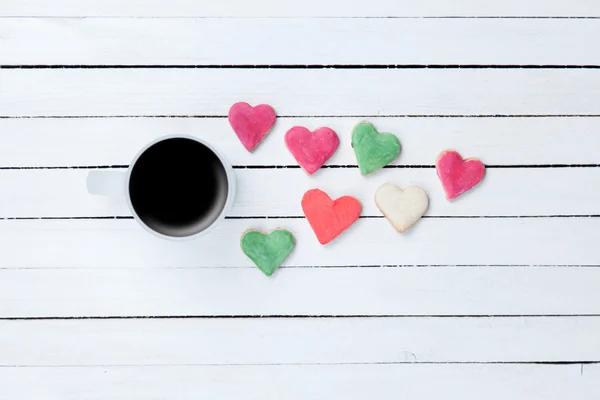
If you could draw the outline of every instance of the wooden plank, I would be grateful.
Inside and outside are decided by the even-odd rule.
[[[350,2],[306,0],[301,3],[283,3],[272,0],[255,0],[251,4],[236,2],[216,2],[208,0],[172,0],[167,5],[159,0],[131,0],[124,2],[117,0],[94,0],[83,2],[76,0],[55,0],[50,4],[43,0],[4,0],[0,16],[73,16],[77,17],[106,16],[199,17],[330,17],[334,16],[359,17],[486,16],[558,16],[562,17],[585,16],[600,16],[600,8],[596,0],[575,0],[567,2],[536,0],[522,1],[516,0],[490,1],[457,0],[450,3],[444,0],[425,0],[417,2],[404,0],[375,0],[367,3],[359,2]]]
[[[321,126],[328,126],[337,131],[341,142],[340,147],[327,164],[332,165],[356,164],[355,156],[350,144],[351,130],[360,119],[349,117],[337,118],[280,118],[269,136],[251,154],[245,150],[231,129],[226,118],[156,118],[56,119],[0,119],[0,166],[74,166],[97,165],[127,165],[146,143],[168,134],[191,134],[209,142],[221,151],[232,165],[295,165],[295,160],[283,146],[283,136],[290,127],[299,125],[314,129]],[[475,156],[492,165],[551,164],[598,164],[597,149],[600,144],[600,118],[368,118],[380,131],[396,133],[402,143],[404,151],[394,164],[407,165],[432,165],[439,152],[448,148],[455,148],[466,156]]]
[[[395,394],[404,398],[423,399],[459,398],[466,400],[509,400],[561,400],[567,398],[594,400],[600,395],[600,369],[595,365],[425,365],[403,364],[399,365],[339,365],[251,366],[188,366],[140,367],[134,366],[112,367],[62,367],[58,368],[12,367],[0,369],[0,378],[3,382],[3,393],[16,400],[53,396],[62,400],[78,400],[82,398],[111,400],[156,399],[187,399],[197,397],[199,393],[211,399],[250,399],[326,400],[339,397],[350,400],[369,399],[384,400]]]
[[[495,362],[530,362],[595,361],[600,359],[600,349],[596,334],[600,328],[600,317],[553,317],[549,318],[405,318],[247,319],[89,320],[33,321],[0,321],[0,338],[4,344],[2,366],[60,366],[69,365],[92,366],[127,365],[162,366],[167,365],[296,364],[372,363]]]
[[[260,316],[279,315],[570,315],[600,315],[600,294],[596,287],[600,276],[600,268],[532,267],[348,268],[299,268],[279,270],[271,280],[255,268],[123,268],[71,269],[62,263],[60,269],[0,269],[0,317],[69,317],[92,316],[246,315]],[[111,251],[117,254],[121,251],[116,248]]]
[[[600,19],[316,19],[312,18],[292,19],[287,18],[269,19],[260,18],[242,19],[154,19],[93,18],[61,19],[16,18],[3,20],[0,29],[1,44],[0,65],[66,64],[79,65],[111,64],[116,65],[267,65],[348,64],[352,65],[377,64],[436,64],[567,65],[600,64],[600,57],[589,37],[600,37]]]
[[[324,169],[310,177],[302,169],[235,169],[237,189],[235,201],[227,215],[232,217],[271,216],[303,216],[300,202],[304,193],[312,188],[319,188],[325,191],[333,198],[351,194],[362,203],[362,216],[382,216],[373,199],[377,188],[387,182],[402,186],[419,185],[429,194],[430,206],[426,215],[431,217],[464,216],[525,216],[588,215],[597,214],[600,201],[600,192],[594,190],[594,182],[600,182],[600,168],[560,168],[488,169],[485,180],[475,189],[458,200],[451,202],[447,201],[435,169],[385,169],[367,178],[363,177],[357,168]],[[0,202],[2,206],[0,218],[17,217],[86,217],[131,215],[124,198],[120,201],[89,195],[86,189],[86,177],[90,170],[82,169],[58,170],[22,170],[0,170]]]
[[[200,239],[191,241],[174,242],[156,238],[144,230],[134,220],[0,221],[0,243],[2,247],[2,268],[55,268],[176,267],[251,267],[251,263],[239,249],[239,239],[243,232],[251,228],[267,231],[279,227],[290,230],[296,238],[296,249],[284,264],[290,266],[397,265],[423,265],[504,264],[597,265],[596,236],[589,233],[598,230],[600,218],[577,218],[477,219],[424,219],[405,234],[398,234],[385,219],[361,219],[335,241],[325,246],[319,244],[307,221],[302,219],[226,220]]]
[[[190,69],[98,69],[18,70],[0,70],[0,107],[3,116],[166,115],[225,115],[232,104],[243,99],[252,103],[266,102],[272,104],[280,115],[327,116],[354,116],[399,114],[434,115],[444,114],[464,115],[597,114],[600,107],[600,81],[595,70],[566,70],[562,69],[542,70],[519,69],[443,70],[273,70],[269,69],[247,70],[223,69],[214,70]]]

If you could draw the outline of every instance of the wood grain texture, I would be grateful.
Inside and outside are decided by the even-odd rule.
[[[328,246],[320,246],[306,219],[227,220],[199,240],[179,242],[161,240],[147,233],[133,220],[4,221],[0,222],[0,241],[3,245],[3,268],[72,268],[229,267],[252,267],[250,262],[239,249],[239,240],[243,232],[251,228],[267,232],[278,227],[290,230],[296,238],[296,250],[283,265],[296,266],[469,265],[598,265],[598,255],[594,250],[597,237],[589,233],[597,231],[600,219],[583,218],[479,219],[424,219],[408,233],[401,235],[393,229],[385,219],[361,219]],[[511,277],[511,268],[501,271],[507,279]],[[485,275],[489,271],[484,268],[480,272]]]
[[[458,0],[450,3],[444,0],[426,0],[417,2],[406,0],[377,0],[366,3],[360,2],[344,3],[342,7],[337,1],[306,0],[301,3],[282,3],[275,0],[254,0],[251,7],[244,3],[234,2],[216,2],[209,0],[174,0],[169,2],[167,8],[162,0],[131,0],[124,2],[117,0],[95,0],[83,2],[76,0],[54,0],[51,4],[43,0],[4,0],[0,16],[57,16],[88,17],[92,16],[159,17],[329,17],[386,17],[459,16],[546,16],[555,17],[600,16],[600,7],[595,0],[574,0],[570,2],[538,0],[521,1],[517,0],[489,1]]]
[[[94,65],[102,64],[141,65],[267,65],[348,64],[352,65],[395,64],[420,64],[581,65],[600,64],[600,57],[591,38],[600,36],[600,20],[552,19],[318,19],[311,18],[295,19],[284,18],[272,19],[257,18],[245,19],[92,19],[30,19],[6,19],[0,26],[0,64],[9,65],[55,64]]]
[[[47,367],[72,366],[108,366],[131,365],[155,366],[267,364],[436,363],[553,362],[565,360],[587,362],[600,360],[600,350],[596,334],[600,328],[600,317],[494,318],[450,318],[380,318],[196,319],[96,320],[0,321],[0,338],[4,344],[2,367],[35,365]]]
[[[594,0],[555,1],[375,0],[367,3],[307,0],[299,3],[186,1],[4,0],[0,8],[0,66],[29,64],[28,69],[0,69],[0,218],[23,217],[35,220],[0,220],[0,395],[0,399],[241,399],[516,399],[597,399],[599,394],[600,265],[596,243],[600,220],[597,205],[600,88],[594,39],[600,32],[600,3]],[[197,135],[218,147],[236,167],[240,193],[230,218],[201,240],[178,243],[157,240],[129,219],[89,219],[129,214],[124,205],[85,194],[86,166],[126,166],[141,147],[157,137],[176,133]],[[399,185],[417,184],[426,188],[431,198],[430,216],[401,236],[382,218],[363,218],[331,244],[320,246],[306,220],[299,218],[255,219],[259,216],[300,216],[299,200],[304,190],[318,186],[334,196],[349,194],[360,198],[367,217],[379,216],[371,197],[377,185],[387,180]],[[340,149],[312,179],[299,170],[283,143],[283,133],[293,125],[328,126],[340,133]],[[349,141],[352,127],[365,118],[381,131],[397,133],[405,150],[393,167],[361,179]],[[491,165],[483,185],[452,205],[444,199],[432,165],[438,153],[450,147]],[[268,231],[281,225],[297,237],[297,250],[270,279],[257,270],[238,248],[241,234],[250,228]],[[273,104],[281,118],[255,153],[247,154],[227,124],[226,112],[235,101]],[[63,64],[94,64],[93,68],[40,69]],[[358,69],[318,69],[324,64],[355,65]],[[115,64],[157,67],[136,69],[113,68]],[[40,217],[82,217],[87,219],[44,220]],[[164,66],[212,66],[208,68],[168,68]],[[271,193],[269,200],[256,195],[260,191]]]
[[[379,186],[387,182],[403,187],[416,185],[424,189],[430,197],[430,206],[426,215],[430,217],[481,216],[504,217],[552,216],[569,215],[582,216],[599,215],[600,193],[595,190],[596,183],[600,181],[600,168],[503,168],[489,169],[484,180],[475,188],[460,199],[452,202],[447,201],[435,169],[384,169],[368,177],[362,176],[357,168],[323,169],[312,176],[307,175],[302,169],[238,169],[234,171],[237,188],[235,201],[227,216],[232,217],[300,217],[304,215],[301,208],[301,200],[305,192],[318,187],[334,199],[348,194],[362,202],[362,217],[382,216],[374,201],[375,192]],[[85,182],[90,169],[77,169],[57,170],[53,169],[31,170],[20,169],[16,170],[0,170],[0,201],[3,205],[0,211],[0,218],[27,217],[79,217],[124,216],[131,215],[125,200],[113,199],[88,194]]]
[[[600,277],[600,268],[528,267],[350,268],[281,268],[269,279],[256,268],[176,268],[173,264],[168,268],[111,268],[107,265],[97,269],[67,268],[66,262],[62,269],[0,269],[0,317],[152,316],[187,315],[213,316],[326,315],[415,315],[600,315],[600,294],[596,288]]]
[[[268,69],[248,70],[223,69],[213,70],[149,69],[100,69],[18,70],[0,70],[0,109],[3,116],[188,115],[224,115],[232,104],[241,100],[254,104],[265,103],[273,105],[280,116],[354,116],[399,114],[448,115],[513,114],[519,115],[538,114],[597,114],[600,106],[600,81],[595,70],[514,70],[483,69],[479,70],[273,70]]]
[[[225,154],[230,163],[237,166],[256,165],[295,165],[296,161],[284,145],[284,133],[293,126],[305,126],[312,129],[327,125],[339,133],[340,146],[326,165],[356,165],[356,159],[350,144],[351,129],[362,119],[351,117],[334,118],[280,118],[268,138],[251,154],[245,150],[231,129],[226,118],[121,118],[91,119],[0,119],[0,167],[41,167],[101,165],[128,165],[139,150],[149,142],[168,134],[190,134],[209,142]],[[455,148],[465,155],[478,157],[489,165],[574,164],[598,164],[597,149],[600,145],[600,118],[367,118],[381,130],[396,133],[406,151],[392,165],[433,165],[438,154],[445,149]]]

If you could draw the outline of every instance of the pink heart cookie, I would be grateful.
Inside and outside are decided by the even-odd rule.
[[[230,124],[236,134],[246,149],[251,152],[266,135],[274,125],[276,118],[276,114],[273,108],[269,105],[263,104],[253,107],[244,102],[237,102],[230,108],[228,116]]]
[[[472,188],[476,185],[483,179],[485,172],[485,166],[479,159],[463,159],[459,153],[455,151],[444,151],[438,157],[436,161],[436,167],[437,173],[440,179],[448,200],[452,200],[456,198]]]
[[[285,143],[288,148],[301,167],[310,175],[314,173],[332,156],[339,146],[339,138],[335,131],[329,128],[323,127],[311,132],[306,127],[296,126],[287,131],[285,138]]]

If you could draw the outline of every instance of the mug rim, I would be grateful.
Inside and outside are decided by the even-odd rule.
[[[132,160],[127,170],[125,181],[125,194],[128,207],[134,218],[145,230],[160,238],[175,241],[184,241],[194,239],[207,233],[213,229],[220,222],[225,219],[225,215],[231,207],[235,196],[235,178],[232,166],[214,146],[201,139],[191,135],[185,134],[173,134],[162,136],[151,141],[141,148]],[[222,210],[212,223],[201,231],[185,236],[170,236],[157,231],[149,227],[139,216],[135,210],[132,203],[129,188],[129,183],[133,168],[143,153],[154,145],[163,141],[177,138],[193,140],[203,145],[215,154],[225,169],[228,186],[227,196]]]

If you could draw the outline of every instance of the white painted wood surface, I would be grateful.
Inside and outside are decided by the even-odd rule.
[[[211,315],[259,316],[298,315],[302,316],[385,315],[597,315],[597,304],[600,299],[597,289],[599,274],[596,267],[504,267],[475,266],[468,267],[416,267],[292,268],[279,270],[275,279],[268,280],[253,268],[115,268],[105,267],[89,269],[75,268],[7,269],[0,271],[4,299],[0,313],[4,317],[48,317],[56,314],[68,317],[93,316],[194,316]],[[233,252],[238,249],[228,245],[225,250]]]
[[[0,118],[0,157],[6,167],[127,165],[145,144],[167,134],[190,134],[208,141],[224,153],[230,163],[236,166],[273,165],[296,165],[290,152],[281,148],[285,131],[296,124],[314,129],[326,125],[338,132],[341,144],[327,165],[356,165],[356,159],[350,144],[350,134],[353,127],[361,118],[349,117],[279,118],[269,138],[259,145],[253,153],[248,153],[232,133],[226,118],[114,118],[38,119]],[[394,132],[401,140],[404,150],[393,165],[433,165],[438,153],[449,148],[455,148],[466,156],[478,156],[488,165],[503,165],[596,164],[600,162],[596,150],[600,142],[600,118],[568,118],[562,117],[534,118],[428,118],[377,117],[368,119],[381,131]]]
[[[492,0],[457,0],[450,3],[444,0],[423,0],[418,2],[407,0],[375,0],[368,2],[347,2],[342,4],[336,1],[306,0],[302,2],[282,5],[278,0],[254,0],[251,5],[234,1],[188,0],[171,0],[167,8],[162,0],[130,0],[126,2],[118,0],[91,0],[83,2],[76,0],[55,0],[50,3],[44,0],[4,0],[0,9],[0,16],[59,16],[82,17],[96,16],[157,17],[318,17],[423,17],[465,16],[560,17],[597,17],[600,13],[600,5],[594,0],[551,1],[541,0],[506,0],[501,2]]]
[[[556,19],[330,19],[317,22],[312,18],[292,19],[287,18],[267,19],[121,19],[109,18],[87,19],[9,19],[0,26],[0,35],[6,34],[0,59],[3,64],[93,64],[226,65],[243,63],[252,65],[305,64],[530,64],[538,65],[549,64],[598,64],[600,57],[591,38],[600,37],[600,25],[596,20]]]
[[[272,103],[280,116],[348,116],[423,115],[428,116],[451,115],[597,115],[600,107],[600,81],[597,70],[589,69],[392,69],[386,70],[374,69],[343,70],[335,69],[241,69],[58,69],[4,69],[0,71],[1,98],[0,107],[3,116],[112,116],[135,115],[167,116],[196,115],[225,116],[231,104],[242,99],[254,104],[263,102]]]
[[[282,2],[115,0],[3,0],[0,6],[0,399],[365,399],[409,398],[414,399],[597,399],[600,394],[600,251],[597,246],[599,219],[600,73],[596,39],[600,34],[600,3],[594,0],[556,1],[461,1]],[[123,203],[86,195],[85,174],[94,167],[123,171],[140,147],[159,136],[178,133],[191,134],[212,142],[234,164],[240,191],[228,219],[202,240],[181,243],[163,242],[138,228]],[[300,210],[301,193],[312,187],[320,187],[335,197],[350,194],[362,200],[364,218],[330,245],[320,246]],[[419,184],[431,194],[427,217],[402,236],[377,211],[372,198],[376,186],[387,181],[400,185]],[[404,150],[394,165],[368,178],[360,177],[349,141],[352,125],[366,119],[400,138]],[[295,125],[331,127],[340,134],[341,146],[326,168],[308,178],[283,146],[284,131]],[[291,230],[297,238],[297,249],[271,279],[263,276],[239,250],[239,235],[249,227],[267,230],[280,226]],[[438,153],[448,147],[481,159],[489,166],[483,185],[454,203],[446,202],[432,166]],[[224,118],[230,105],[238,100],[272,103],[280,117],[273,131],[253,154],[245,153]]]
[[[4,343],[17,336],[30,351],[24,352],[18,347],[7,348],[3,355],[4,363],[22,366],[113,366],[134,364],[144,366],[259,364],[416,363],[451,362],[511,362],[579,360],[584,361],[596,360],[600,355],[596,332],[600,327],[600,320],[580,317],[515,318],[499,317],[487,318],[356,318],[334,319],[321,318],[255,319],[210,319],[130,320],[126,325],[120,320],[23,321],[3,321],[0,336]],[[517,347],[514,341],[517,336],[528,346]]]
[[[378,187],[387,182],[402,186],[418,185],[428,192],[431,199],[427,214],[429,218],[454,216],[467,217],[492,217],[575,216],[582,217],[599,214],[600,192],[593,190],[594,182],[600,182],[600,168],[490,168],[486,174],[487,179],[481,183],[477,190],[452,203],[447,201],[434,168],[386,169],[367,179],[361,176],[357,168],[324,169],[310,177],[300,168],[262,169],[235,169],[239,192],[234,205],[227,216],[232,217],[303,217],[300,200],[305,192],[314,188],[320,188],[335,198],[350,194],[359,200],[363,205],[361,216],[366,217],[382,216],[374,201],[374,193]],[[3,217],[93,217],[130,215],[125,200],[121,201],[90,195],[82,184],[90,169],[46,170],[0,170],[0,185],[5,189],[0,194],[0,202],[4,202]],[[524,198],[514,194],[527,192],[533,187],[536,191]],[[559,186],[555,182],[565,182]]]
[[[45,267],[91,268],[130,267],[248,267],[252,265],[238,249],[240,234],[250,228],[269,231],[280,226],[291,230],[297,238],[299,251],[290,255],[286,264],[291,266],[420,265],[461,265],[465,264],[502,265],[598,265],[598,250],[593,246],[597,239],[592,233],[599,222],[596,218],[467,218],[422,219],[412,230],[400,237],[384,219],[361,219],[335,241],[325,246],[320,246],[305,219],[254,219],[227,220],[208,234],[203,241],[175,243],[158,240],[139,228],[133,220],[53,220],[2,221],[1,241],[7,244],[3,250],[5,264],[8,268]],[[222,246],[227,250],[223,253],[213,250]]]
[[[129,399],[133,396],[146,399],[194,399],[201,393],[209,398],[278,399],[283,398],[292,400],[341,398],[354,400],[367,399],[387,400],[390,394],[415,399],[442,399],[453,395],[468,400],[488,399],[531,398],[558,400],[569,397],[588,398],[598,392],[598,365],[525,365],[422,364],[376,365],[303,365],[199,366],[192,365],[147,367],[139,366],[105,367],[11,368],[6,370],[6,391],[15,394],[12,399],[46,398],[75,400],[83,396],[92,399]]]

